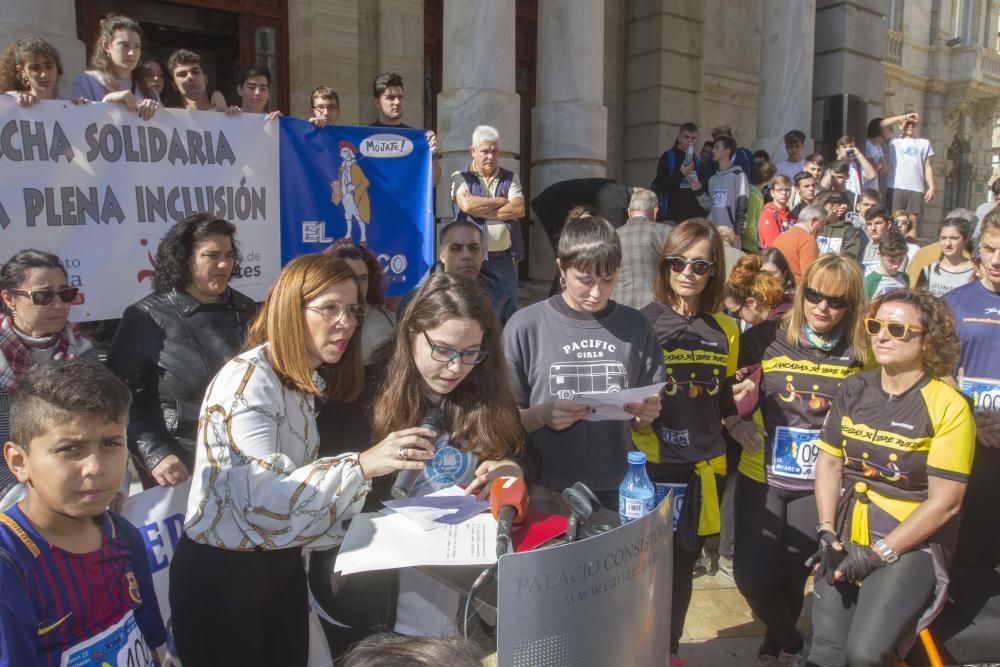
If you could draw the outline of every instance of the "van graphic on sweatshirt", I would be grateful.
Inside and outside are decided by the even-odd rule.
[[[629,387],[627,371],[623,363],[615,361],[596,361],[592,362],[557,362],[550,365],[549,378],[550,395],[568,400],[577,395],[616,393]]]

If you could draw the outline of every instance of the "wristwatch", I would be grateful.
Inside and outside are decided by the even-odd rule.
[[[873,545],[873,549],[888,563],[893,563],[898,560],[899,556],[884,540],[880,539]]]

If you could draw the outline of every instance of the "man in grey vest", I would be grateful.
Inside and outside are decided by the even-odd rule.
[[[525,213],[524,199],[518,175],[499,166],[499,133],[494,127],[480,126],[474,130],[470,150],[472,162],[468,170],[453,172],[451,192],[456,220],[470,220],[483,228],[487,243],[483,267],[497,276],[516,304],[518,291],[517,264],[523,257],[523,242],[518,221]]]

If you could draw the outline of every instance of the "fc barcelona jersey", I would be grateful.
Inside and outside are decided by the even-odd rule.
[[[37,666],[86,667],[150,666],[157,664],[152,649],[161,646],[166,638],[141,537],[125,519],[105,513],[96,519],[101,523],[103,535],[102,546],[96,551],[82,554],[72,553],[48,544],[16,506],[0,516],[0,549],[5,553],[0,565],[0,667],[33,667]]]

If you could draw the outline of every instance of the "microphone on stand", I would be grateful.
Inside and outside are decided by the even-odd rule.
[[[408,497],[423,468],[400,470],[391,490],[391,496],[399,501]],[[419,427],[433,431],[435,436],[431,439],[432,445],[444,430],[444,411],[439,407],[431,407],[425,415]]]
[[[490,490],[490,506],[492,514],[498,520],[496,550],[497,558],[508,552],[512,525],[522,523],[525,519],[528,508],[527,487],[523,479],[507,476],[497,478],[493,481]]]

